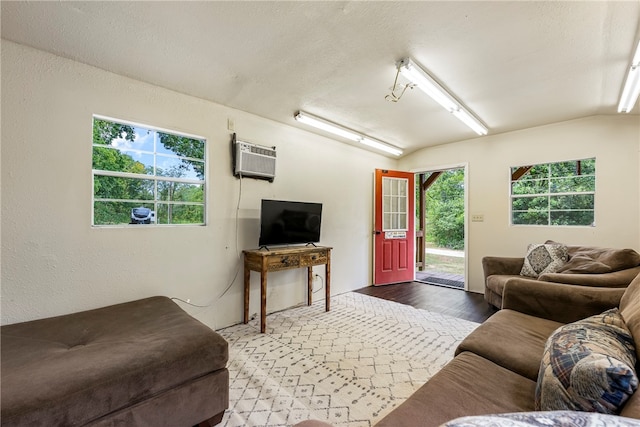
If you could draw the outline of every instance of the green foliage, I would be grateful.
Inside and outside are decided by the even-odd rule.
[[[595,158],[575,161],[570,161],[535,165],[518,180],[511,183],[512,195],[511,201],[512,205],[512,223],[528,225],[590,225],[594,222]],[[513,166],[512,173],[519,168]]]
[[[154,172],[153,167],[146,167],[142,162],[135,160],[130,151],[122,151],[113,145],[112,141],[120,138],[133,143],[136,137],[135,130],[132,126],[94,118],[93,131],[93,147],[92,166],[94,170],[121,172],[140,175],[140,178],[135,178],[94,174],[94,223],[102,225],[111,224],[127,224],[130,220],[131,209],[137,207],[146,207],[152,210],[157,209],[156,215],[157,223],[167,224],[198,223],[204,222],[204,184],[189,184],[172,181],[157,180],[153,178]],[[189,168],[193,168],[200,179],[204,179],[204,141],[163,133],[158,133],[165,148],[178,155],[201,160],[181,159],[181,163],[166,170],[156,169],[155,176],[179,178],[184,177]],[[197,205],[178,205],[171,203],[153,203],[157,196],[158,201],[173,202],[197,203]]]
[[[167,149],[180,156],[195,159],[204,160],[204,149],[205,151],[204,141],[197,140],[186,137],[170,134],[162,133],[158,133],[159,135],[161,144]],[[204,178],[204,162],[187,159],[182,159],[182,163],[180,167],[185,170],[192,166],[200,180]]]
[[[426,193],[426,234],[427,240],[434,243],[438,246],[453,249],[464,249],[464,169],[459,169],[444,171],[431,186]]]

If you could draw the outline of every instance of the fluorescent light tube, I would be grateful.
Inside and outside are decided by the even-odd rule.
[[[437,82],[422,69],[415,64],[410,58],[405,58],[398,64],[401,74],[408,79],[447,110],[452,112],[458,108],[458,104]]]
[[[487,135],[488,131],[486,127],[467,111],[461,108],[455,111],[453,111],[453,115],[460,120],[479,135]]]
[[[633,58],[630,67],[619,103],[618,112],[629,113],[633,108],[640,94],[640,41],[639,41]]]
[[[297,121],[339,136],[357,142],[361,139],[361,136],[355,133],[345,129],[339,126],[320,118],[309,115],[308,113],[298,112],[294,117]]]
[[[471,113],[425,71],[420,67],[410,58],[403,58],[397,65],[400,73],[437,102],[444,108],[455,116],[479,135],[486,135],[488,131],[487,127]]]
[[[380,142],[365,137],[360,140],[361,143],[368,146],[387,152],[394,155],[398,156],[402,154],[402,150]]]
[[[323,119],[301,111],[294,115],[294,117],[297,121],[333,134],[377,149],[394,155],[399,156],[404,152],[401,149],[379,141],[374,140],[364,135],[355,132]]]

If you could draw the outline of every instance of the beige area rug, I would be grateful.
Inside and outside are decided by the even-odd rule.
[[[353,292],[331,297],[331,312],[324,312],[324,301],[272,314],[267,317],[267,333],[260,335],[258,320],[217,331],[229,342],[230,406],[221,424],[226,427],[255,426],[289,426],[306,419],[319,419],[337,426],[359,427],[372,425],[405,400],[451,359],[459,342],[477,327],[476,323],[414,308],[406,305]]]

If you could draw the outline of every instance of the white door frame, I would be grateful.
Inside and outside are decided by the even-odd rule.
[[[409,172],[413,172],[414,174],[427,173],[437,171],[464,168],[464,253],[465,257],[464,268],[464,290],[468,291],[469,286],[468,279],[468,261],[469,263],[468,251],[469,225],[468,227],[469,217],[469,209],[468,205],[469,185],[468,174],[469,164],[467,161],[462,163],[458,163],[445,165],[431,166],[410,169]]]

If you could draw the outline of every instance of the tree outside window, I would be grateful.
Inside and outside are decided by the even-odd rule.
[[[511,168],[511,219],[513,225],[583,226],[595,226],[595,174],[596,158],[524,166]]]
[[[162,131],[147,127],[119,122],[100,117],[93,117],[93,152],[92,159],[93,181],[93,225],[100,226],[134,224],[174,225],[179,224],[204,225],[205,221],[205,139]]]

